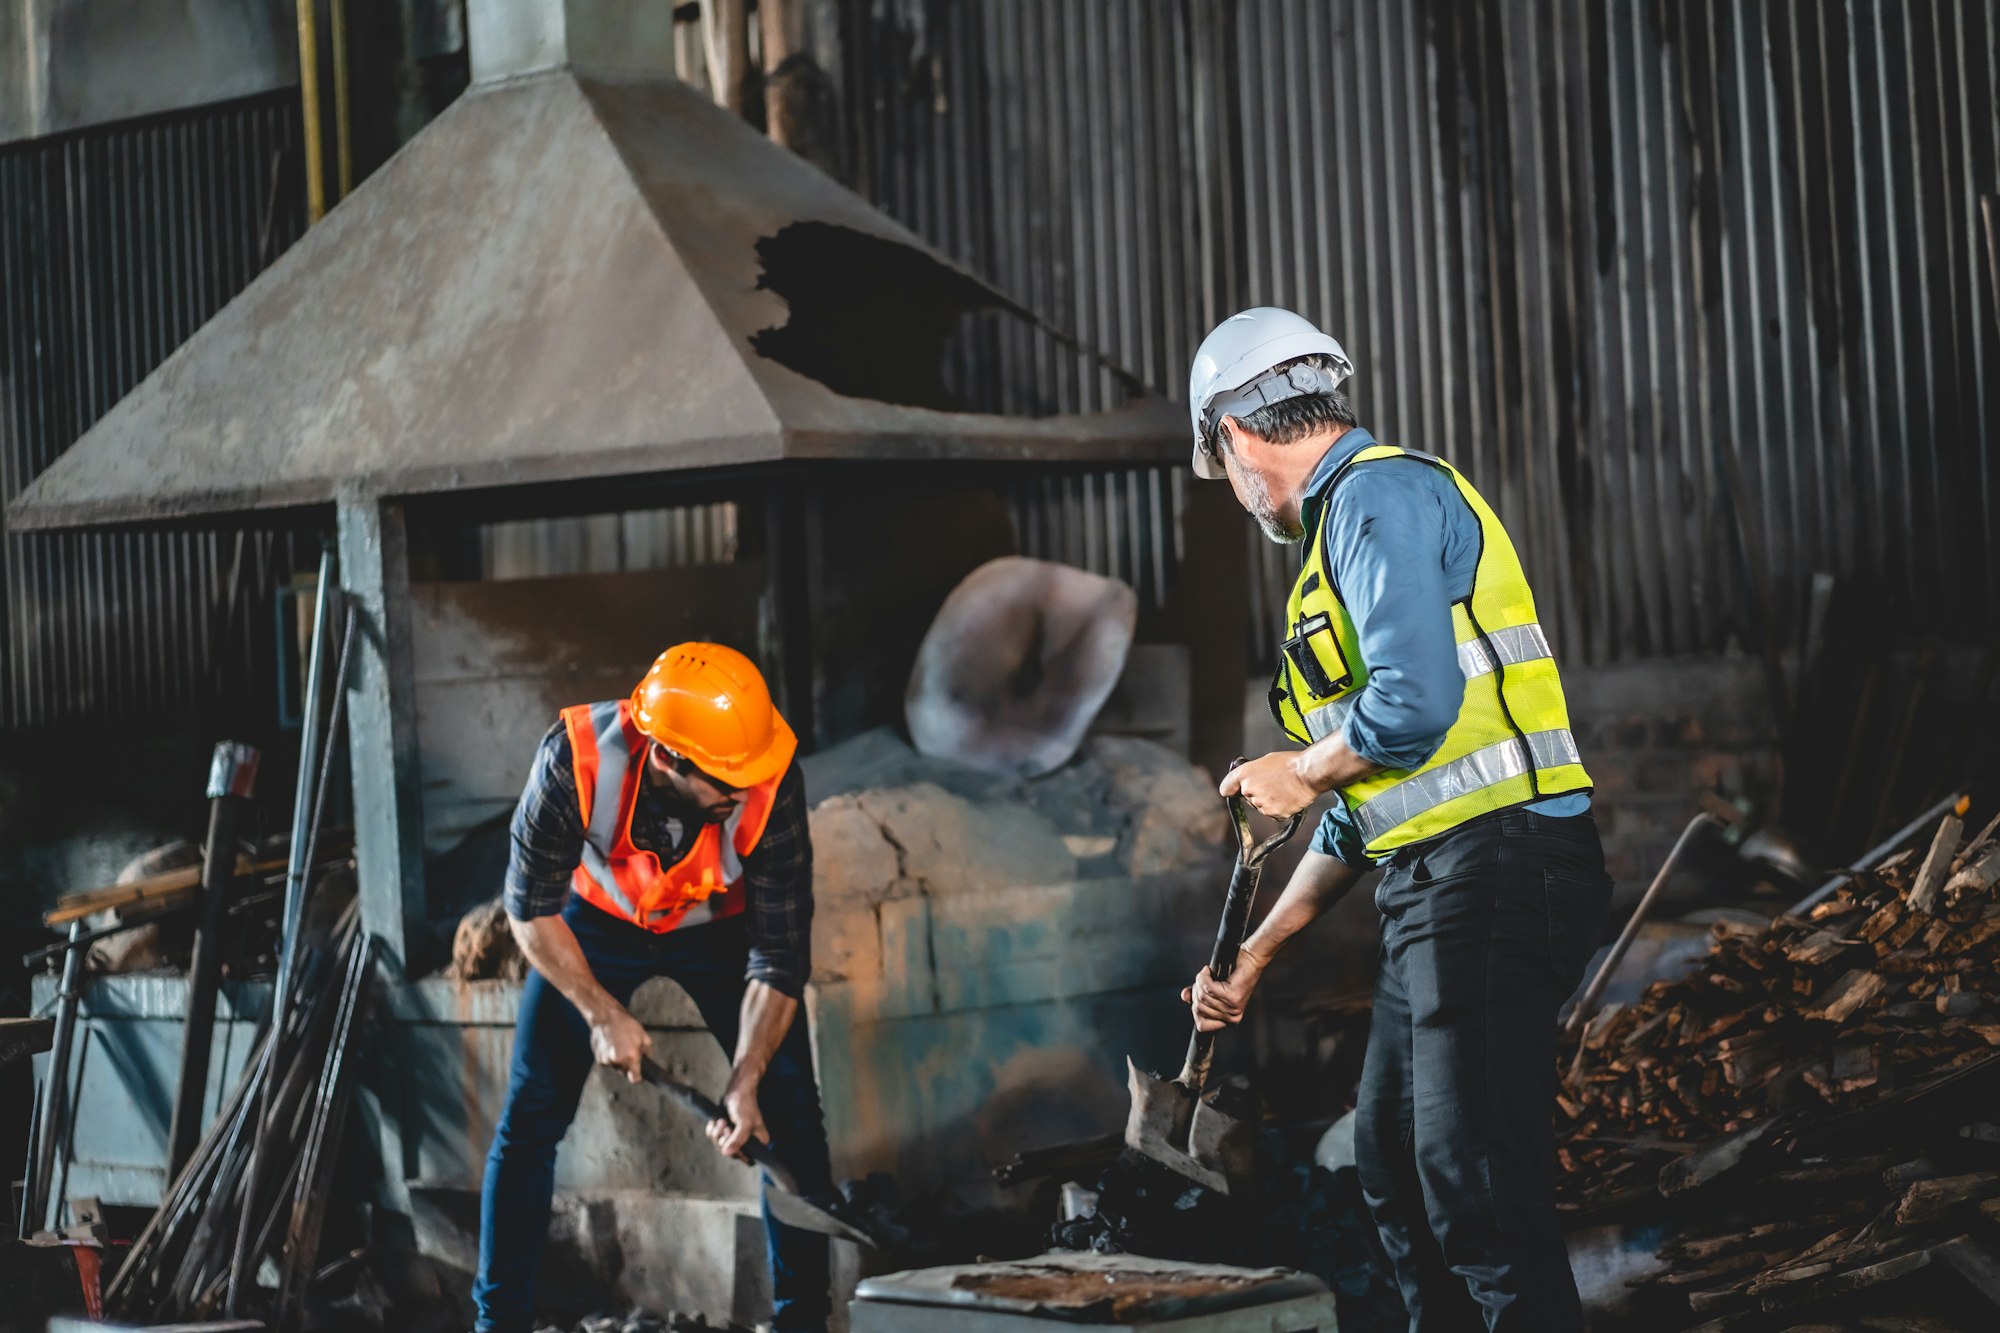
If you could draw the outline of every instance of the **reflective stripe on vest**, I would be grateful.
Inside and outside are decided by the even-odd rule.
[[[1505,739],[1437,767],[1421,771],[1353,809],[1353,816],[1365,842],[1372,844],[1384,838],[1392,829],[1452,800],[1528,773],[1530,752],[1533,756],[1533,766],[1542,770],[1581,763],[1572,732],[1562,729],[1528,734],[1525,747],[1520,738]]]
[[[563,720],[569,734],[586,837],[572,887],[588,902],[659,933],[716,920],[744,910],[742,895],[734,892],[744,876],[742,857],[762,838],[783,772],[750,791],[723,823],[702,825],[679,861],[670,866],[630,842],[630,829],[649,743],[632,722],[626,701],[607,701],[563,710]]]
[[[1358,451],[1335,476],[1288,601],[1286,637],[1271,694],[1272,711],[1289,736],[1302,743],[1316,742],[1343,729],[1370,676],[1357,631],[1324,564],[1325,528],[1333,510],[1332,493],[1349,467],[1380,459],[1408,459],[1448,475],[1480,526],[1481,548],[1470,595],[1451,607],[1457,658],[1466,686],[1457,717],[1432,757],[1414,770],[1389,770],[1360,779],[1340,791],[1370,854],[1379,858],[1402,846],[1435,836],[1481,814],[1546,797],[1591,789],[1573,738],[1552,650],[1536,616],[1533,597],[1505,528],[1469,483],[1441,460],[1380,443]]]

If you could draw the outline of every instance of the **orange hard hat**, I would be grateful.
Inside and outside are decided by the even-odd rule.
[[[662,652],[631,696],[632,717],[643,734],[690,760],[700,771],[735,788],[756,786],[784,772],[796,752],[796,736],[773,705],[766,682],[754,664],[739,651],[721,644],[689,641]]]

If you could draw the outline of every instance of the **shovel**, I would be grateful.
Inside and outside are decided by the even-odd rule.
[[[1225,1114],[1203,1096],[1218,1033],[1195,1031],[1181,1073],[1171,1082],[1143,1071],[1128,1058],[1128,1081],[1131,1103],[1125,1135],[1126,1147],[1204,1186],[1226,1194],[1250,1174],[1256,1127]],[[1264,860],[1293,835],[1303,815],[1295,815],[1276,835],[1259,842],[1250,829],[1247,804],[1240,795],[1224,798],[1238,839],[1238,850],[1209,966],[1215,980],[1228,980],[1244,939]]]
[[[816,1199],[808,1196],[769,1146],[753,1137],[745,1143],[740,1155],[762,1170],[775,1188],[765,1191],[765,1201],[773,1217],[783,1225],[852,1241],[876,1249],[886,1248],[885,1240],[877,1235],[867,1218],[854,1214],[843,1198]],[[672,1078],[651,1057],[642,1057],[642,1077],[705,1122],[728,1118],[721,1107],[698,1090]]]

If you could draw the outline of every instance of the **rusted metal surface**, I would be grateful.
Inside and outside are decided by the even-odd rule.
[[[1277,1303],[1325,1294],[1318,1278],[1291,1270],[1188,1263],[1123,1254],[1055,1253],[1036,1259],[909,1271],[865,1279],[856,1291],[860,1300],[917,1304],[1047,1316],[1086,1324],[1117,1324],[1172,1320],[1230,1309]]]
[[[600,81],[561,71],[478,90],[461,99],[45,471],[8,511],[16,528],[149,519],[326,502],[337,485],[392,495],[807,458],[880,457],[1152,461],[1179,449],[1174,411],[1161,401],[1140,401],[1117,413],[1025,419],[947,410],[936,393],[911,395],[921,407],[847,396],[777,360],[822,371],[830,348],[871,345],[885,368],[939,354],[952,329],[926,327],[936,273],[954,274],[965,302],[990,296],[991,314],[1022,321],[1014,307],[846,191],[683,86],[669,81]],[[824,309],[796,276],[817,258],[840,271],[860,255],[884,271],[870,304]],[[793,236],[790,301],[770,290],[779,238]],[[782,333],[799,335],[768,356],[751,347]],[[900,254],[910,285],[898,287],[889,260]]]

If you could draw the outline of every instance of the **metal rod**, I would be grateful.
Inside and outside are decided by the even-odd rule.
[[[348,44],[346,34],[346,0],[329,0],[331,45],[334,83],[337,190],[336,202],[346,197],[353,189],[353,172]]]
[[[1866,866],[1877,863],[1905,841],[1956,805],[1964,797],[1961,792],[1953,792],[1915,818],[1888,838],[1856,859],[1856,865]],[[1842,870],[1789,908],[1787,914],[1798,915],[1808,911],[1853,877],[1851,870]]]
[[[168,1141],[167,1179],[176,1178],[191,1156],[200,1134],[221,968],[221,938],[223,922],[237,882],[236,849],[238,827],[250,805],[259,757],[256,747],[225,740],[216,745],[206,790],[211,803],[211,818],[204,855],[199,918],[188,975],[188,989],[180,1067]]]
[[[25,1238],[54,1224],[47,1211],[54,1200],[50,1190],[58,1147],[62,1140],[66,1112],[69,1057],[72,1049],[80,992],[82,962],[88,947],[81,942],[82,922],[71,923],[69,945],[61,977],[54,1037],[37,1118],[38,1139],[24,1196],[19,1235]]]
[[[305,156],[307,216],[308,225],[317,224],[325,213],[324,169],[319,86],[315,0],[298,0],[296,5],[302,122]]]
[[[306,846],[317,801],[316,784],[322,738],[320,706],[325,662],[329,649],[328,618],[337,596],[333,583],[335,556],[330,545],[323,548],[319,567],[313,636],[302,714],[301,742],[291,830],[285,897],[282,912],[279,964],[271,1003],[270,1025],[275,1033],[282,1033],[289,1012],[290,994],[310,863]],[[254,1274],[245,1274],[254,1231],[253,1208],[246,1206],[240,1214],[224,1310],[232,1317],[239,1316],[246,1287],[254,1282]],[[266,1068],[247,1172],[246,1199],[254,1199],[261,1174],[263,1136],[270,1117],[272,1081]],[[276,1058],[279,1042],[276,1038],[265,1048],[266,1065]],[[303,14],[309,11],[311,0],[301,0]],[[302,17],[302,34],[308,18]]]
[[[1627,953],[1668,881],[1683,852],[1697,830],[1705,824],[1722,827],[1722,820],[1705,811],[1696,815],[1683,831],[1571,1013],[1565,1027],[1565,1035],[1573,1035],[1587,1022],[1614,971]]]

